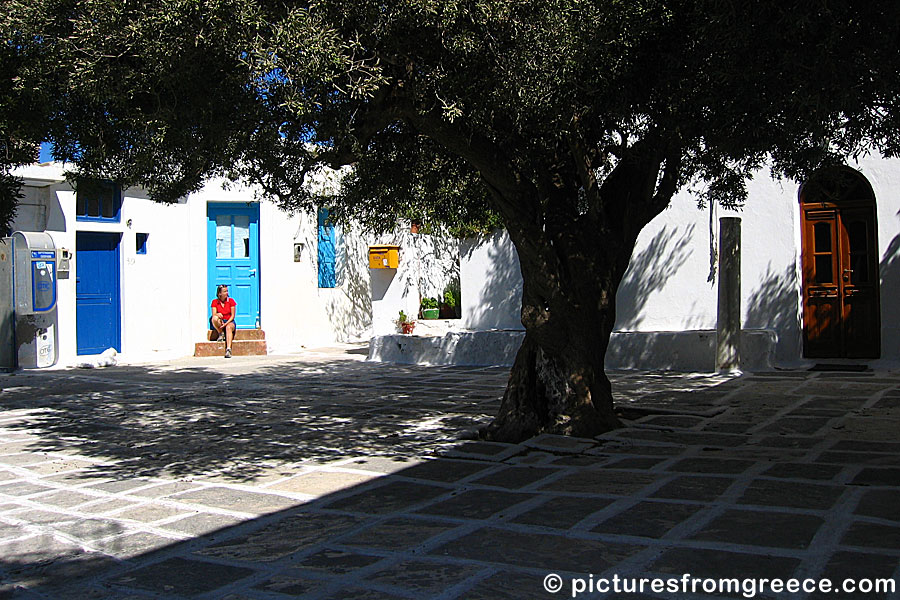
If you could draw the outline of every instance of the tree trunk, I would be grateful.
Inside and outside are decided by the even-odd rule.
[[[591,207],[582,213],[577,208],[578,188],[556,185],[554,201],[531,204],[540,208],[522,217],[514,211],[507,211],[505,220],[511,238],[518,252],[523,279],[522,319],[527,334],[517,355],[497,418],[481,432],[483,438],[497,441],[518,442],[543,432],[589,438],[621,426],[614,412],[611,385],[604,371],[604,361],[615,320],[615,296],[641,229],[666,207],[674,191],[680,161],[668,160],[660,178],[663,159],[658,155],[637,153],[620,163],[598,188],[586,191]],[[522,199],[509,205],[524,206]],[[541,215],[536,228],[534,214]]]
[[[601,289],[607,284],[618,285],[619,278],[605,278],[605,284],[584,273],[575,276],[592,281],[561,281],[560,285],[566,290],[566,295],[549,303],[536,298],[526,274],[530,270],[523,266],[524,284],[522,318],[526,328],[525,338],[516,358],[498,415],[492,423],[482,431],[482,438],[498,441],[517,442],[541,433],[549,433],[581,437],[591,437],[621,426],[614,413],[611,385],[604,371],[604,359],[615,318],[615,289]],[[572,296],[593,291],[590,297],[577,299]]]

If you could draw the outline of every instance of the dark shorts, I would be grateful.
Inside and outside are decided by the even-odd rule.
[[[215,328],[212,321],[213,317],[211,316],[208,321],[209,321],[209,328],[211,331],[215,331]]]

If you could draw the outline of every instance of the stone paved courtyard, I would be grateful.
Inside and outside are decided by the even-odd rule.
[[[900,567],[900,373],[777,372],[739,377],[630,373],[612,374],[614,389],[631,427],[592,440],[543,436],[516,446],[461,440],[495,413],[508,372],[505,368],[412,367],[363,362],[361,351],[343,348],[294,356],[188,360],[96,370],[63,370],[0,375],[0,598],[123,598],[516,599],[572,597],[573,578],[654,577],[857,578],[899,578]],[[584,592],[578,598],[710,598],[708,594],[605,594]],[[759,597],[900,598],[900,594],[768,594]],[[544,577],[559,573],[564,588],[555,595],[544,591]]]

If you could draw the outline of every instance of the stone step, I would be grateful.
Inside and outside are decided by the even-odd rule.
[[[235,335],[235,341],[254,340],[265,340],[265,332],[261,329],[237,329]],[[212,340],[217,333],[213,331],[207,331],[207,341]],[[223,339],[221,335],[219,339]]]
[[[267,345],[265,340],[236,340],[232,342],[232,356],[261,356],[267,354]],[[212,342],[209,341],[196,343],[194,357],[223,356],[225,351],[225,344],[224,340]]]

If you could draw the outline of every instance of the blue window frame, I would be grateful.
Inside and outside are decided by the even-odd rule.
[[[112,181],[83,178],[76,183],[76,221],[119,222],[122,199],[121,188]]]
[[[136,233],[136,254],[147,254],[147,241],[150,234],[144,233]]]
[[[318,212],[317,260],[318,270],[318,288],[333,288],[337,287],[336,266],[336,238],[334,225],[327,221],[329,213],[328,209],[320,208]]]

